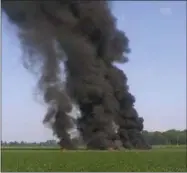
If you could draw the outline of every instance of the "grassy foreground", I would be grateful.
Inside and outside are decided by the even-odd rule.
[[[2,171],[8,172],[12,171],[19,172],[38,172],[57,172],[59,171],[64,172],[68,171],[72,172],[76,171],[81,172],[81,171],[94,172],[119,172],[121,171],[126,172],[139,171],[146,172],[144,171],[169,172],[169,171],[178,172],[187,171],[186,164],[186,148],[175,147],[177,148],[159,148],[153,149],[149,151],[64,151],[49,149],[9,149],[7,148],[2,150]]]

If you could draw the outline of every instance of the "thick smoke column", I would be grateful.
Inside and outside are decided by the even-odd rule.
[[[37,68],[41,74],[38,85],[45,101],[48,105],[52,105],[55,112],[49,111],[43,122],[48,122],[55,114],[55,120],[53,124],[54,133],[59,137],[61,146],[65,148],[74,148],[74,145],[68,133],[75,123],[68,114],[72,109],[72,103],[77,103],[81,112],[81,117],[77,119],[76,123],[84,141],[88,148],[95,149],[100,149],[117,148],[121,145],[127,148],[146,148],[148,147],[141,134],[143,127],[143,119],[139,117],[134,107],[135,98],[129,93],[127,83],[127,78],[123,72],[113,65],[113,62],[127,62],[125,54],[129,53],[128,39],[124,33],[116,28],[116,19],[113,17],[106,1],[48,1],[33,1],[28,2],[12,1],[3,1],[3,8],[10,20],[20,28],[20,39],[24,49],[29,55],[24,60],[27,64],[29,69],[33,70]],[[63,87],[60,75],[60,65],[63,61],[65,65],[67,78],[65,87]],[[118,128],[116,132],[116,125]]]

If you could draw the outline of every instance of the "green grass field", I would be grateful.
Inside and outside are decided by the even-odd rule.
[[[2,171],[8,172],[12,171],[19,172],[27,172],[25,171],[34,172],[40,171],[43,172],[56,172],[60,171],[64,172],[68,171],[72,172],[75,171],[82,172],[80,171],[97,172],[115,172],[122,171],[126,172],[135,171],[161,171],[166,172],[173,171],[178,172],[187,171],[186,164],[186,146],[181,147],[157,147],[149,151],[85,151],[62,151],[51,148],[46,149],[44,148],[6,148],[2,149]]]

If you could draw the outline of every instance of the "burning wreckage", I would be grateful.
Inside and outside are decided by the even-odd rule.
[[[143,118],[139,117],[137,112],[134,107],[135,100],[134,96],[129,93],[129,88],[127,84],[127,77],[124,72],[115,66],[113,62],[124,63],[129,59],[125,56],[130,52],[129,45],[129,41],[125,33],[117,29],[116,24],[116,20],[111,12],[108,1],[74,1],[68,0],[60,1],[38,1],[34,0],[26,1],[4,1],[2,3],[2,7],[11,22],[16,25],[19,29],[18,35],[24,52],[27,53],[23,58],[23,62],[27,65],[27,69],[32,70],[38,70],[39,73],[38,88],[45,102],[49,107],[52,106],[54,111],[49,110],[44,120],[45,123],[51,121],[53,130],[59,139],[59,143],[62,148],[69,149],[75,149],[76,145],[71,138],[69,132],[75,125],[88,149],[116,149],[122,146],[125,148],[149,149],[150,147],[146,142],[142,135],[143,125]],[[76,104],[81,112],[81,116],[74,121],[69,115],[72,110],[73,104]],[[62,86],[61,67],[62,62],[64,64],[66,77],[66,84]],[[53,121],[50,120],[54,116]]]

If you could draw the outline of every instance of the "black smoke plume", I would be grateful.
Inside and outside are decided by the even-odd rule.
[[[137,112],[134,107],[135,98],[129,92],[127,82],[127,78],[124,73],[112,64],[115,62],[124,63],[128,60],[126,56],[130,51],[129,46],[129,41],[125,33],[116,28],[116,20],[112,14],[107,1],[74,1],[68,0],[60,1],[38,1],[34,0],[30,1],[18,1],[2,1],[2,6],[4,11],[8,16],[12,23],[16,24],[19,28],[19,37],[24,50],[27,54],[23,60],[29,70],[38,70],[39,74],[38,88],[46,104],[52,107],[48,112],[43,122],[50,122],[53,117],[54,119],[52,126],[54,132],[60,140],[59,144],[64,148],[71,149],[75,148],[75,145],[70,137],[69,132],[76,124],[85,144],[91,149],[101,149],[118,148],[122,146],[126,148],[149,148],[141,133],[143,126],[143,118],[139,117]],[[81,116],[75,121],[69,115],[72,109],[72,103],[77,104],[81,112]],[[61,65],[64,62],[66,75],[66,85],[63,84],[61,76]]]

